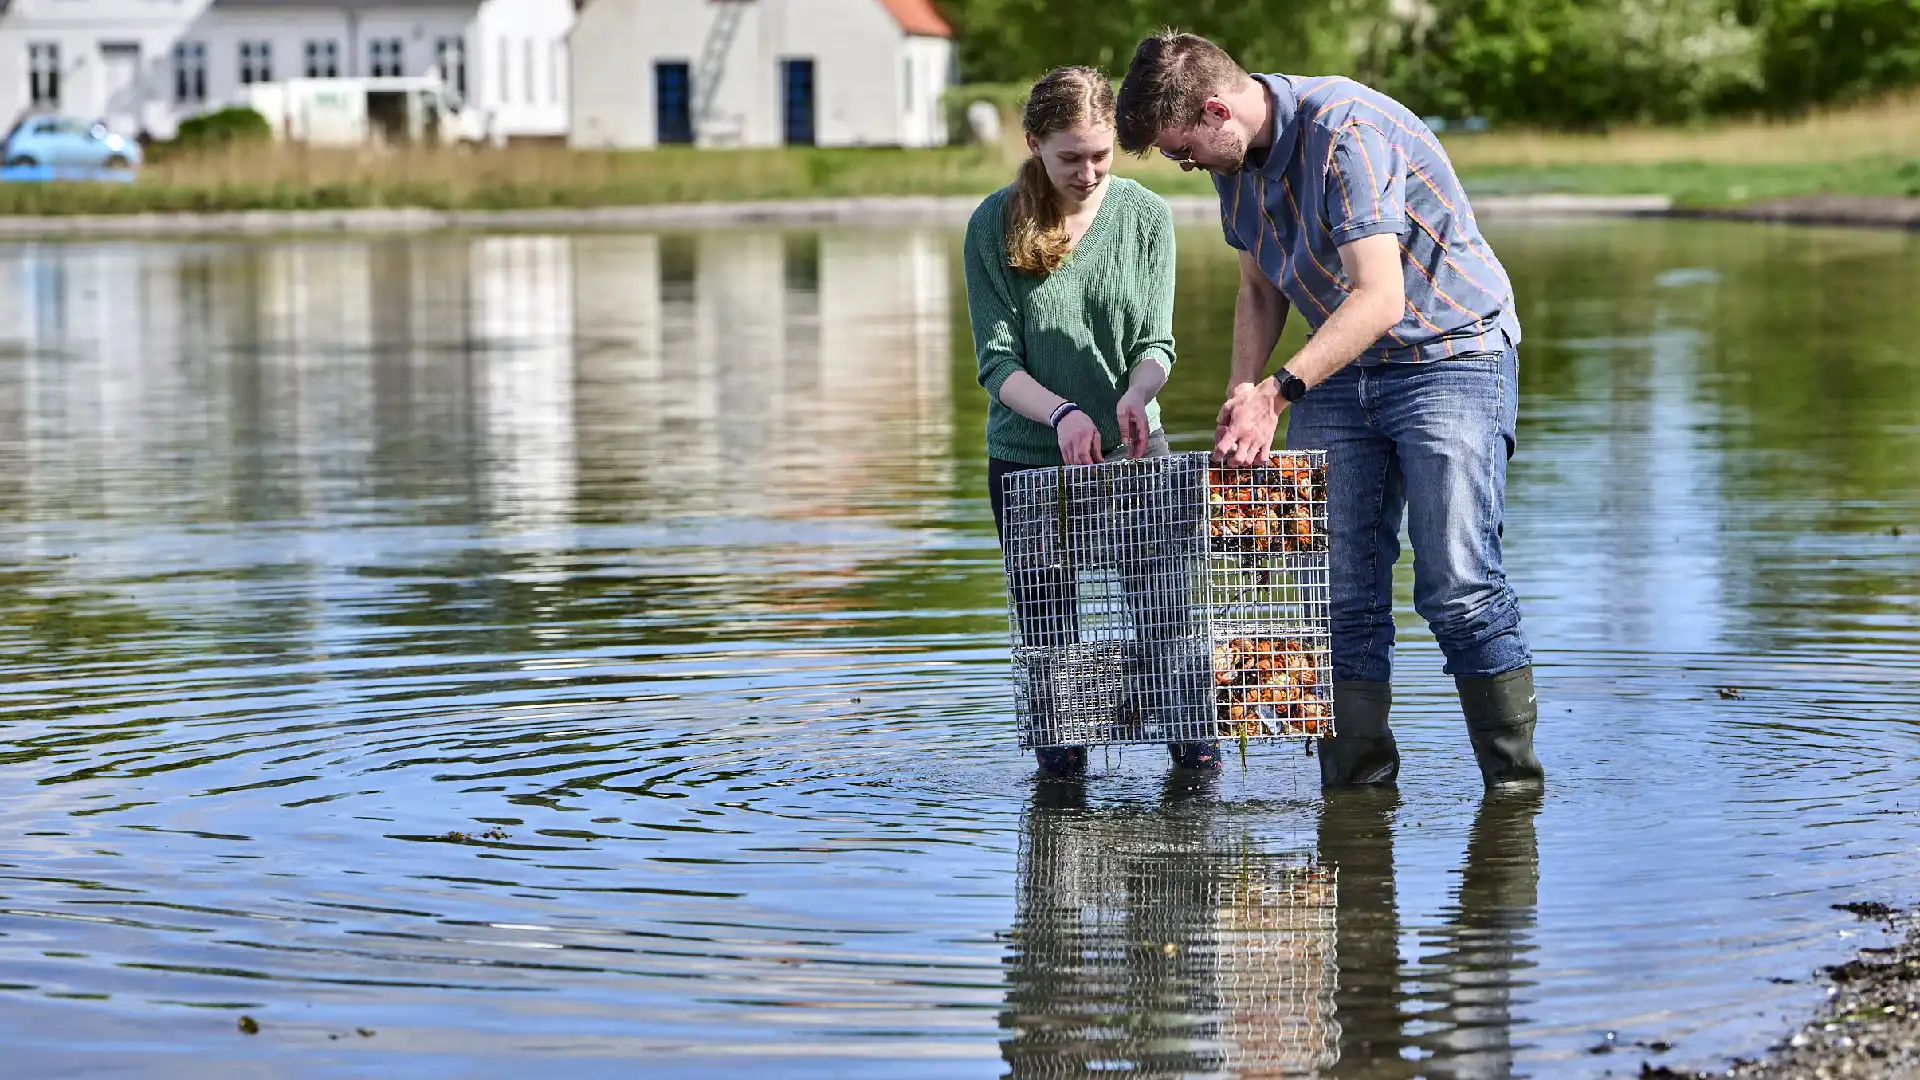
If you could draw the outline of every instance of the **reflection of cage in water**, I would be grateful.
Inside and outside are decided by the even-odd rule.
[[[1252,838],[1211,829],[1203,822],[1155,816],[1036,812],[1024,831],[1019,867],[1019,920],[1012,940],[1003,1050],[1014,1078],[1074,1077],[1107,1072],[1192,1076],[1295,1076],[1330,1067],[1338,1058],[1339,1026],[1335,1018],[1337,883],[1333,869],[1313,864],[1305,855],[1277,855],[1259,850]]]
[[[1015,691],[1023,747],[1248,738],[1314,737],[1332,733],[1324,452],[1290,450],[1250,470],[1213,467],[1204,451],[1137,460],[1021,471],[1006,476],[1004,555],[1012,629]]]

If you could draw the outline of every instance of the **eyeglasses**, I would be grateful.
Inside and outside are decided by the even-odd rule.
[[[1184,171],[1191,171],[1200,166],[1191,159],[1191,146],[1175,148],[1161,148],[1160,152],[1163,156],[1177,164]]]

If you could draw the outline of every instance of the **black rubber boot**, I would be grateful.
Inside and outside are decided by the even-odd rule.
[[[1034,751],[1037,764],[1043,777],[1049,779],[1075,779],[1085,776],[1088,757],[1087,748],[1083,746],[1039,747]]]
[[[1176,768],[1192,769],[1206,771],[1216,771],[1220,769],[1221,763],[1218,743],[1213,741],[1195,741],[1180,743],[1168,743],[1167,748],[1173,764]]]
[[[1383,682],[1342,681],[1335,683],[1333,690],[1334,724],[1337,734],[1320,740],[1317,748],[1323,787],[1396,784],[1399,765],[1397,746],[1388,723],[1392,697],[1391,685]]]
[[[1526,786],[1542,786],[1544,771],[1533,750],[1533,737],[1538,715],[1531,666],[1490,677],[1456,677],[1456,684],[1474,752],[1487,787]]]

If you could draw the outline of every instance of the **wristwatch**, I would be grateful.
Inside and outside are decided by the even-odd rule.
[[[1283,366],[1274,376],[1278,385],[1280,396],[1290,403],[1297,403],[1307,394],[1308,388],[1305,382]]]

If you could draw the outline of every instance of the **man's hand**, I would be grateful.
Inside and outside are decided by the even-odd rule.
[[[1245,467],[1265,462],[1271,454],[1280,414],[1286,407],[1271,379],[1250,383],[1241,383],[1233,387],[1217,418],[1215,457],[1232,467]]]
[[[1129,391],[1120,398],[1116,408],[1116,415],[1129,457],[1137,460],[1147,455],[1149,432],[1145,398],[1136,391]]]
[[[1101,440],[1099,431],[1093,420],[1081,411],[1075,410],[1062,419],[1056,430],[1058,443],[1064,462],[1071,465],[1079,465],[1099,463],[1103,460],[1100,448]]]

